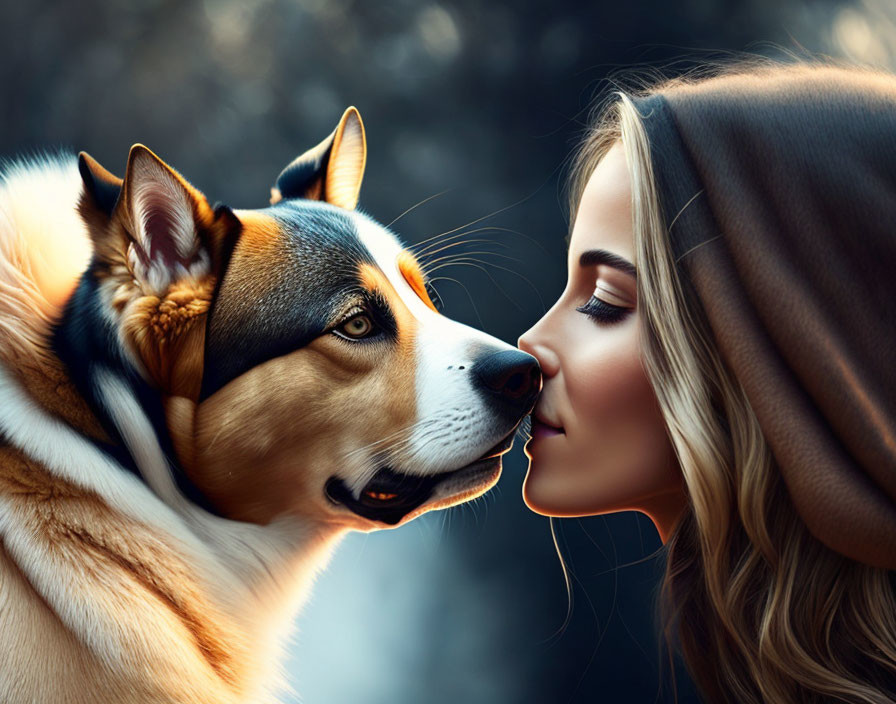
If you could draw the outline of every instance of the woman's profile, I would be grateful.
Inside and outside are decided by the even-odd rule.
[[[883,72],[817,62],[786,64],[762,61],[742,64],[702,77],[663,82],[647,90],[614,93],[587,134],[575,162],[571,191],[573,216],[566,288],[549,312],[519,339],[521,348],[539,358],[545,386],[534,415],[524,498],[531,509],[546,515],[570,517],[636,509],[650,515],[665,545],[667,564],[661,594],[666,635],[679,644],[689,671],[708,702],[863,702],[881,704],[896,701],[896,77]]]

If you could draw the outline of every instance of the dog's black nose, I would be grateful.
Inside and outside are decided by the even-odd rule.
[[[541,374],[539,365],[535,357],[519,350],[504,350],[487,356],[475,362],[471,371],[481,384],[482,389],[492,396],[497,398],[520,414],[529,413],[541,388]]]

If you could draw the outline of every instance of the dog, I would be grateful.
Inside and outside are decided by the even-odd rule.
[[[432,304],[421,264],[394,234],[356,208],[366,157],[366,138],[359,113],[349,107],[331,135],[287,166],[277,178],[269,206],[251,211],[216,205],[142,144],[132,147],[121,179],[83,152],[16,163],[5,168],[0,194],[0,698],[5,703],[240,703],[269,701],[283,684],[278,665],[282,645],[319,569],[344,533],[400,526],[423,513],[475,498],[495,485],[518,424],[534,405],[542,381],[536,360],[501,341],[442,316]]]

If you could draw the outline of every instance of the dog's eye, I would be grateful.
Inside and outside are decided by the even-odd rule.
[[[337,334],[350,339],[360,339],[368,336],[374,331],[374,324],[368,315],[364,314],[360,314],[353,317],[341,325],[336,330]]]

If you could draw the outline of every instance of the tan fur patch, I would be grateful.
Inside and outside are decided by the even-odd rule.
[[[174,284],[164,297],[144,296],[132,301],[125,311],[121,324],[125,336],[132,344],[137,354],[154,383],[168,395],[196,398],[199,394],[202,375],[205,332],[205,319],[214,289],[214,277],[209,277],[200,282],[182,282]]]
[[[263,257],[280,249],[281,245],[280,234],[281,225],[271,216],[256,211],[246,210],[241,210],[236,213],[242,225],[242,230],[237,250],[243,251],[245,256],[257,255]]]
[[[93,412],[78,391],[59,360],[54,358],[41,360],[39,364],[21,364],[9,370],[27,393],[41,408],[91,439],[110,443],[110,439]]]
[[[42,467],[9,446],[0,446],[0,495],[21,519],[21,530],[30,531],[58,561],[57,566],[83,576],[77,579],[78,589],[88,590],[114,586],[117,598],[109,599],[107,594],[97,592],[93,609],[110,614],[124,650],[130,650],[135,662],[145,662],[147,679],[163,684],[168,678],[154,676],[153,668],[195,668],[190,659],[204,663],[207,671],[193,669],[193,675],[206,678],[205,686],[218,690],[222,683],[229,691],[240,688],[240,661],[245,657],[241,637],[228,626],[226,616],[215,611],[207,594],[196,581],[195,569],[154,531],[113,511],[97,496],[50,475]],[[161,635],[149,650],[142,633]],[[172,655],[188,658],[178,664],[166,661]],[[64,585],[72,576],[59,574]],[[152,619],[143,623],[132,619]],[[81,595],[73,594],[74,603]]]
[[[49,412],[91,438],[108,441],[106,434],[75,388],[49,344],[52,325],[59,319],[65,303],[88,262],[91,248],[87,232],[73,207],[81,190],[81,181],[75,164],[59,162],[31,170],[13,170],[3,175],[5,179],[0,188],[0,362],[16,379],[36,402]]]
[[[415,257],[409,252],[405,250],[399,254],[397,264],[400,272],[407,283],[422,301],[431,309],[436,312],[438,311],[426,290],[425,279],[421,268]]]

